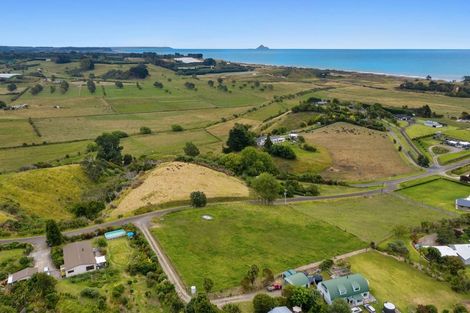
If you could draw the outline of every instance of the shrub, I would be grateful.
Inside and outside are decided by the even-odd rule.
[[[274,298],[271,297],[265,294],[258,294],[253,298],[253,303],[254,313],[266,313],[268,312],[275,307],[275,303]]]
[[[183,131],[184,129],[181,125],[175,124],[171,126],[172,131],[176,132]]]
[[[292,160],[296,159],[296,155],[292,148],[289,146],[285,145],[281,145],[275,144],[274,146],[273,144],[269,150],[269,152],[271,155],[290,160]]]
[[[39,84],[37,84],[31,88],[30,91],[32,95],[36,95],[40,93],[41,91],[42,93],[43,87],[43,86]]]
[[[56,246],[51,248],[51,258],[53,263],[55,267],[60,268],[60,266],[64,264],[63,253],[63,251],[61,247]]]
[[[76,216],[79,217],[85,217],[92,220],[92,219],[96,218],[100,211],[101,212],[105,207],[105,206],[104,202],[100,201],[88,201],[90,202],[85,202],[79,203],[75,205],[71,208],[71,212]]]
[[[116,87],[120,89],[122,89],[124,86],[122,82],[120,81],[116,81],[115,84]]]
[[[151,134],[152,132],[150,128],[145,126],[142,126],[140,129],[140,134]]]
[[[195,144],[191,142],[187,142],[185,145],[185,147],[183,149],[185,154],[189,156],[194,157],[200,154],[200,152],[196,145]]]
[[[316,152],[317,150],[317,148],[309,144],[306,143],[302,145],[302,149],[306,151],[312,152]]]
[[[190,194],[190,200],[191,206],[196,207],[202,207],[206,206],[207,202],[207,199],[205,193],[200,191],[195,191]]]
[[[130,136],[126,133],[126,132],[118,130],[117,131],[113,131],[112,134],[113,135],[119,138],[125,138]]]
[[[93,288],[85,288],[80,292],[80,296],[87,298],[94,299],[95,299],[101,296],[98,290]]]
[[[157,88],[161,89],[165,86],[160,82],[156,81],[153,83],[153,86]]]

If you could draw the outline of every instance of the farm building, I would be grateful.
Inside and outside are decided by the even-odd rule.
[[[436,128],[440,128],[444,126],[438,122],[433,121],[429,120],[426,121],[424,121],[424,125],[430,127]]]
[[[271,136],[269,137],[271,141],[273,144],[277,144],[285,142],[288,140],[296,141],[298,139],[299,135],[295,133],[290,133],[289,135],[285,136],[286,135],[278,136]],[[256,139],[256,142],[257,146],[261,147],[264,146],[265,143],[267,139],[267,136],[261,136]]]
[[[308,288],[310,284],[308,277],[304,274],[304,273],[298,272],[294,274],[286,277],[284,279],[287,284],[298,287],[304,287]]]
[[[90,241],[83,241],[79,242],[75,242],[67,245],[63,248],[64,261],[64,265],[61,266],[61,272],[64,273],[65,277],[70,277],[95,270],[105,265],[106,261],[105,256],[95,256],[95,254]]]
[[[7,284],[10,285],[20,281],[30,279],[34,274],[38,273],[38,269],[36,268],[29,267],[9,275],[7,280]]]
[[[109,240],[125,236],[126,235],[126,231],[122,229],[117,229],[119,230],[116,230],[108,232],[105,233],[104,236],[107,240]]]
[[[318,291],[321,293],[325,301],[330,305],[336,298],[341,298],[345,300],[351,305],[355,306],[370,302],[371,298],[368,281],[360,274],[353,274],[351,275],[345,276],[321,282],[317,286]]]
[[[21,74],[15,73],[0,73],[0,80],[7,80],[13,77],[17,76],[21,76]]]
[[[297,273],[295,270],[291,269],[288,270],[282,273],[282,277],[284,278],[288,277]]]
[[[461,210],[470,210],[470,196],[466,198],[464,198],[456,199],[455,204],[456,209]]]

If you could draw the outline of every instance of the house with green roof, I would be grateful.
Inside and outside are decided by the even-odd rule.
[[[336,298],[341,298],[347,301],[351,305],[355,306],[367,303],[372,299],[369,290],[369,283],[361,274],[353,274],[321,282],[317,286],[318,291],[321,293],[325,301],[330,305]]]
[[[304,287],[308,288],[310,284],[308,277],[303,273],[302,272],[298,272],[294,274],[284,278],[285,282],[290,285],[292,285],[298,287]]]

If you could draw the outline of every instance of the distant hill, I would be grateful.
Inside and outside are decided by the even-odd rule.
[[[0,46],[0,52],[51,52],[68,53],[73,51],[77,52],[86,53],[98,52],[103,53],[108,52],[112,52],[112,49],[107,47],[44,47],[22,46]]]
[[[256,50],[269,50],[270,48],[261,44],[261,45],[256,48]]]

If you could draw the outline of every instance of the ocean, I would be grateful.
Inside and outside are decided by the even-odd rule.
[[[121,52],[155,52],[160,54],[177,52],[182,54],[193,53],[202,53],[204,56],[228,61],[260,64],[328,69],[386,74],[415,77],[425,77],[430,74],[433,79],[454,80],[461,80],[463,76],[470,75],[470,50],[458,50],[390,49],[382,50],[366,49],[362,50],[358,49],[275,49],[266,50],[246,49],[177,49],[142,47],[130,47],[126,48],[112,48]]]

